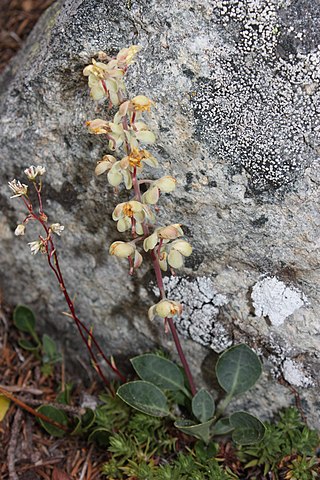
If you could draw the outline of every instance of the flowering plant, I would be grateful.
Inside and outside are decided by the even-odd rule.
[[[184,372],[171,361],[153,354],[142,355],[131,360],[134,368],[141,380],[125,383],[118,388],[117,395],[132,407],[150,415],[174,417],[177,428],[208,443],[211,436],[233,432],[233,438],[240,443],[253,443],[263,438],[264,426],[259,420],[245,412],[235,412],[230,417],[220,418],[233,396],[245,392],[255,384],[261,373],[261,365],[257,355],[244,344],[232,347],[221,355],[216,368],[217,380],[227,395],[216,408],[214,399],[206,389],[197,390],[175,326],[175,319],[181,315],[183,306],[178,302],[166,297],[162,272],[183,267],[184,259],[192,254],[192,247],[183,237],[184,233],[180,222],[162,226],[157,223],[157,203],[163,193],[174,192],[177,182],[170,174],[157,179],[140,178],[146,166],[156,168],[159,161],[143,146],[154,144],[156,137],[143,118],[150,113],[155,104],[152,100],[142,94],[127,100],[124,76],[140,49],[139,45],[123,49],[112,59],[102,51],[82,73],[87,76],[91,95],[94,100],[101,102],[107,100],[110,108],[118,108],[111,120],[98,118],[86,122],[89,133],[106,139],[109,150],[97,164],[95,172],[99,176],[107,173],[108,182],[116,188],[124,184],[125,189],[132,192],[130,199],[115,206],[112,217],[119,232],[128,232],[131,236],[130,241],[117,240],[108,247],[110,254],[120,259],[128,259],[130,276],[139,268],[146,256],[150,257],[160,294],[159,302],[149,307],[148,316],[151,322],[157,317],[163,319],[165,331],[171,332]],[[111,394],[115,394],[113,385],[105,375],[98,361],[99,354],[123,383],[127,381],[115,364],[114,359],[106,357],[92,332],[77,316],[74,304],[64,282],[55,242],[65,229],[60,223],[48,223],[48,216],[44,211],[41,193],[45,168],[41,166],[31,166],[25,170],[25,175],[36,193],[38,206],[34,207],[29,195],[30,186],[14,179],[8,184],[13,193],[12,198],[20,198],[29,212],[15,230],[16,235],[24,235],[28,223],[35,220],[41,225],[43,233],[35,240],[29,243],[33,256],[39,252],[46,256],[50,268],[54,273],[67,303],[70,313],[87,348],[93,365]],[[191,404],[192,420],[176,419],[174,413],[169,409],[166,395],[168,391],[179,392],[185,397],[183,404]],[[142,193],[141,185],[149,187]]]

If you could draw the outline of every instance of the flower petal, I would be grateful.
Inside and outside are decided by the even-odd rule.
[[[183,257],[180,252],[177,251],[173,249],[172,248],[168,256],[168,264],[174,268],[181,268],[183,265]]]

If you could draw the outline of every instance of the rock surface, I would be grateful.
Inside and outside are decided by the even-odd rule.
[[[280,377],[294,387],[300,387],[305,409],[310,419],[319,426],[318,410],[320,352],[319,247],[319,156],[320,6],[310,0],[263,1],[197,0],[127,1],[67,0],[55,4],[40,20],[26,44],[2,77],[2,99],[1,168],[3,181],[0,191],[1,284],[7,301],[31,305],[71,349],[79,349],[70,321],[60,313],[66,308],[42,257],[30,257],[24,238],[15,238],[13,232],[23,212],[18,201],[10,200],[6,182],[14,177],[22,179],[22,169],[32,164],[46,165],[45,205],[52,221],[64,224],[66,229],[59,243],[62,266],[81,318],[93,323],[108,352],[120,358],[150,349],[156,341],[173,350],[172,341],[163,334],[161,324],[149,325],[145,311],[155,300],[155,286],[146,263],[135,278],[128,278],[124,264],[108,256],[108,245],[120,238],[110,217],[115,204],[126,199],[126,191],[116,196],[103,177],[94,178],[95,163],[107,151],[101,140],[88,134],[83,122],[105,114],[105,109],[90,100],[82,70],[98,50],[111,54],[130,44],[143,45],[137,63],[131,67],[126,80],[130,94],[144,94],[154,99],[157,107],[150,120],[158,136],[153,151],[161,163],[160,173],[176,176],[180,184],[177,191],[161,200],[160,222],[181,222],[194,248],[194,253],[178,277],[168,277],[165,282],[172,299],[182,299],[186,306],[185,313],[177,325],[190,356],[192,369],[207,381],[215,354],[235,342],[245,341],[260,354],[268,374],[245,402],[263,415],[293,400],[292,393],[278,382]],[[28,232],[27,241],[36,240],[36,232]]]

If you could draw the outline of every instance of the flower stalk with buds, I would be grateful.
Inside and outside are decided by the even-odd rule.
[[[76,313],[74,304],[68,292],[60,266],[54,236],[60,236],[65,227],[59,223],[48,224],[48,217],[43,209],[43,204],[41,194],[42,184],[42,180],[38,178],[43,176],[45,172],[45,168],[40,166],[31,166],[24,171],[27,178],[32,184],[37,196],[38,204],[38,212],[34,207],[28,195],[29,187],[16,180],[9,182],[9,187],[14,193],[13,198],[20,197],[27,209],[28,213],[23,222],[18,225],[15,230],[15,235],[19,236],[25,234],[27,224],[34,220],[41,225],[44,233],[38,236],[37,240],[28,243],[32,255],[39,253],[46,255],[49,266],[54,273],[67,303],[70,313],[87,348],[93,365],[102,380],[111,393],[114,394],[114,390],[113,386],[103,372],[98,360],[98,355],[102,357],[103,359],[119,378],[123,382],[125,378],[115,365],[113,360],[109,360],[105,355],[99,344],[89,328],[80,320]],[[134,262],[138,264],[137,258]],[[94,349],[98,352],[97,354]]]

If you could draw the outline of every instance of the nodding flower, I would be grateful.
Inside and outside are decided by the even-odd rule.
[[[135,244],[128,242],[116,241],[111,244],[109,251],[110,254],[116,256],[120,258],[127,258],[129,261],[130,269],[129,273],[132,274],[135,268],[138,268],[141,264],[143,259],[141,254],[138,251]]]
[[[182,311],[182,305],[179,303],[175,301],[167,299],[162,299],[161,301],[154,305],[149,308],[148,313],[149,318],[151,321],[157,316],[158,316],[165,319],[166,318],[171,318],[175,316],[176,315],[181,315]]]
[[[118,204],[114,210],[112,216],[113,220],[117,221],[117,229],[119,232],[123,232],[132,228],[137,234],[142,235],[143,231],[142,223],[145,221],[154,221],[154,215],[149,207],[135,200],[131,200],[131,201]]]

